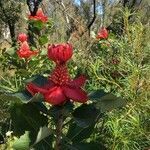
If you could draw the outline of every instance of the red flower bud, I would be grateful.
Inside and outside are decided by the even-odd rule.
[[[108,37],[108,32],[106,28],[102,27],[102,29],[101,27],[96,38],[99,39],[107,39]]]
[[[41,8],[39,8],[38,11],[37,11],[35,16],[29,15],[29,19],[38,20],[43,22],[47,22],[48,21],[48,17],[44,15],[44,14]]]
[[[65,44],[58,44],[54,45],[53,43],[53,45],[49,45],[48,48],[48,55],[49,59],[53,60],[54,62],[59,64],[60,63],[64,63],[66,62],[72,57],[73,51],[71,44],[67,44],[69,43]]]
[[[26,34],[24,33],[20,33],[18,36],[17,40],[23,43],[25,41],[27,41],[27,37],[28,38]]]
[[[18,49],[17,53],[20,58],[30,58],[30,57],[38,54],[38,53],[37,49],[36,51],[31,51],[29,46],[27,42],[26,41],[22,43],[19,50]]]

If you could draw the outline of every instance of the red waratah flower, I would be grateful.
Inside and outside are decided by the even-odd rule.
[[[37,11],[35,16],[29,15],[29,19],[33,20],[31,19],[35,20],[38,20],[43,22],[47,22],[48,21],[48,17],[44,15],[44,14],[41,8],[39,8],[38,11]]]
[[[86,80],[87,79],[83,76],[81,76],[73,80],[72,81],[67,70],[67,68],[65,64],[62,65],[57,65],[50,77],[48,82],[45,86],[41,87],[37,86],[36,84],[30,83],[26,87],[29,92],[33,95],[34,95],[37,93],[41,93],[44,97],[45,101],[53,105],[59,105],[63,104],[67,101],[71,100],[76,102],[85,103],[87,100],[88,99],[87,94],[81,87],[83,86]]]
[[[50,59],[59,64],[60,63],[64,63],[68,61],[72,56],[73,52],[72,45],[68,43],[66,44],[57,44],[49,45],[48,48],[48,55],[49,59]]]
[[[24,33],[20,33],[18,36],[17,40],[23,43],[25,41],[27,41],[27,37],[28,38],[26,34]]]
[[[99,31],[97,36],[95,37],[98,39],[107,39],[108,37],[108,32],[106,28],[102,27]]]
[[[38,54],[38,53],[37,49],[36,51],[31,51],[29,46],[27,42],[26,41],[22,43],[19,50],[18,49],[17,53],[20,58],[30,58],[30,57]]]

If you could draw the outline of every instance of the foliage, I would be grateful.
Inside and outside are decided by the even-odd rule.
[[[19,59],[15,52],[18,50],[19,44],[17,46],[3,52],[0,58],[2,64],[2,68],[5,72],[11,68],[15,73],[14,75],[6,77],[6,73],[1,77],[0,88],[1,86],[0,96],[0,100],[8,102],[6,108],[9,106],[10,118],[7,120],[11,120],[11,127],[5,130],[2,125],[1,133],[6,142],[4,149],[51,149],[55,148],[57,133],[57,127],[62,120],[63,124],[61,145],[64,150],[104,149],[117,150],[130,150],[148,149],[150,145],[149,111],[149,92],[150,88],[149,83],[149,31],[146,25],[142,24],[139,14],[131,14],[129,10],[126,9],[117,14],[120,14],[118,26],[123,23],[124,27],[120,36],[116,33],[110,31],[108,39],[98,40],[92,38],[89,44],[86,48],[81,43],[84,41],[78,41],[78,47],[74,51],[74,55],[73,59],[68,65],[72,77],[75,77],[79,73],[83,73],[87,75],[89,80],[85,88],[87,88],[89,93],[89,100],[87,104],[77,104],[68,102],[61,106],[51,106],[45,103],[41,94],[31,95],[25,88],[26,83],[31,82],[41,86],[47,82],[47,76],[54,66],[46,57],[46,47],[49,40],[49,32],[51,37],[53,33],[53,22],[51,20],[44,24],[38,21],[31,21],[28,23],[32,24],[32,37],[34,37],[35,45],[31,45],[31,49],[36,49],[40,51],[39,55],[33,58],[28,61],[24,59]],[[13,131],[13,134],[8,137],[4,135],[8,131]],[[10,124],[3,120],[5,128],[9,126]],[[124,106],[121,110],[116,108]],[[113,27],[116,31],[117,27]]]
[[[0,13],[1,17],[0,19],[4,24],[5,22],[5,25],[9,27],[11,37],[12,43],[13,45],[15,41],[15,26],[18,21],[20,17],[20,14],[18,13],[21,13],[21,3],[19,1],[15,1],[11,0],[10,1],[4,0],[0,2]]]

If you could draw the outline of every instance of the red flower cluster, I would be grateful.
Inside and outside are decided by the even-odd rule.
[[[71,100],[76,102],[85,103],[87,100],[88,99],[87,94],[82,88],[86,80],[86,79],[82,74],[81,76],[77,78],[72,80],[68,72],[66,62],[71,58],[72,54],[72,46],[69,44],[60,44],[58,45],[54,45],[48,46],[48,57],[56,63],[56,66],[54,70],[48,79],[48,83],[44,86],[40,87],[35,84],[31,83],[30,82],[27,86],[27,90],[33,95],[35,95],[37,93],[41,93],[44,97],[45,101],[53,105],[59,105],[63,104],[67,101]]]
[[[18,35],[18,39],[16,39],[22,43],[25,41],[27,41],[28,38],[26,34],[25,33],[21,33]]]
[[[28,41],[24,41],[21,45],[19,51],[18,49],[17,53],[20,58],[26,58],[26,59],[30,58],[30,57],[38,54],[38,53],[37,49],[36,51],[31,51],[29,46],[27,42]]]
[[[48,17],[44,15],[44,14],[41,8],[39,8],[38,11],[37,11],[35,16],[29,15],[29,19],[34,20],[38,20],[44,22],[44,23],[48,21]]]
[[[96,38],[99,39],[107,39],[108,37],[108,32],[106,28],[102,27],[102,29],[101,27]]]

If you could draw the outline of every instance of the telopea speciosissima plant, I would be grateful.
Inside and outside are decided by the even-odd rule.
[[[1,91],[0,95],[0,99],[4,99],[11,100],[10,113],[12,124],[12,130],[15,138],[12,141],[12,146],[14,150],[29,149],[49,149],[62,150],[79,149],[83,150],[87,148],[97,150],[102,149],[106,149],[102,142],[96,142],[92,137],[95,135],[94,130],[96,127],[102,120],[106,111],[112,110],[114,108],[120,107],[124,106],[125,102],[123,99],[117,97],[110,93],[106,93],[102,90],[99,89],[95,91],[85,91],[83,87],[88,77],[81,75],[73,79],[69,73],[69,69],[67,65],[73,54],[73,46],[69,43],[49,44],[47,50],[47,57],[46,65],[49,60],[53,61],[55,65],[51,73],[47,76],[43,73],[41,74],[42,71],[36,72],[39,74],[27,75],[23,81],[24,88],[20,88],[17,92]],[[34,69],[38,68],[38,64],[31,63],[35,57],[35,62],[41,61],[40,50],[43,45],[40,46],[34,43],[37,47],[37,50],[30,50],[30,45],[32,48],[32,43],[27,35],[22,33],[18,37],[19,48],[16,52],[20,58],[19,61],[25,60],[27,72],[31,72],[30,68],[34,64]],[[33,20],[32,28],[35,29],[33,25],[37,25],[36,21],[44,26],[47,20],[40,8],[37,12],[35,16],[29,16],[29,19]],[[40,38],[42,36],[39,31],[35,30],[36,37]]]
[[[45,72],[50,68],[51,68],[53,64],[49,62],[48,58],[46,57],[47,53],[47,45],[48,39],[50,35],[53,31],[52,32],[53,25],[53,21],[49,19],[48,18],[43,12],[41,8],[40,8],[34,16],[30,14],[27,15],[28,22],[28,28],[27,32],[22,32],[18,34],[15,46],[13,45],[11,48],[4,50],[1,56],[1,66],[3,70],[3,71],[10,70],[10,71],[13,76],[14,73],[15,77],[13,78],[7,78],[8,75],[4,76],[4,79],[0,85],[3,90],[16,91],[20,90],[18,89],[24,87],[24,80],[31,77],[36,74],[40,73],[41,72]],[[6,80],[9,80],[10,85]]]

